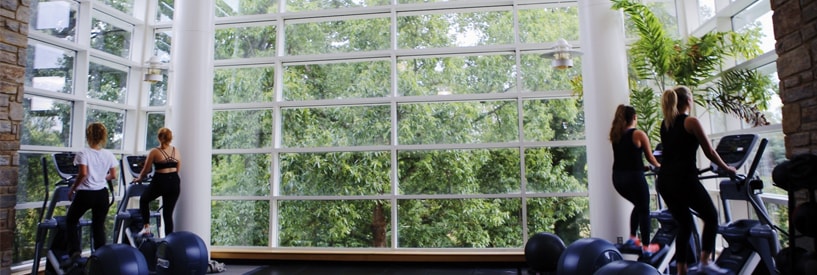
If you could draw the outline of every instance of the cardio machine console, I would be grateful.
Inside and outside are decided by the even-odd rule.
[[[60,177],[66,180],[72,179],[76,177],[79,173],[79,167],[74,165],[75,153],[71,152],[65,152],[61,153],[57,153],[53,154],[53,158],[55,166]]]
[[[141,155],[137,156],[133,155],[131,156],[127,156],[125,157],[127,169],[130,174],[134,178],[138,177],[142,170],[145,165],[146,160],[148,156]],[[152,178],[153,172],[152,167],[149,173],[148,172],[147,179]]]
[[[722,137],[716,147],[716,151],[724,162],[728,165],[739,169],[749,158],[751,152],[760,137],[755,134],[740,134],[738,135],[730,135]],[[719,168],[716,163],[712,163],[711,166],[712,171],[718,173]]]

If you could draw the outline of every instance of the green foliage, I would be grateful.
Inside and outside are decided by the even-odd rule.
[[[641,126],[651,137],[656,138],[655,109],[660,109],[660,104],[655,105],[648,90],[653,90],[655,95],[675,85],[684,85],[692,88],[696,103],[726,113],[733,114],[755,125],[769,124],[761,114],[771,96],[770,91],[771,82],[768,76],[762,76],[756,73],[737,70],[722,72],[722,65],[730,58],[752,58],[759,54],[759,32],[755,29],[750,29],[741,33],[729,31],[725,32],[711,32],[699,37],[691,36],[685,39],[675,39],[670,37],[659,19],[646,5],[630,0],[612,0],[614,9],[622,9],[629,19],[637,32],[639,39],[631,45],[629,52],[631,75],[635,80],[631,86],[631,102],[639,112],[639,120],[649,123]],[[707,83],[713,77],[721,78],[709,87]],[[646,98],[638,100],[637,96]]]

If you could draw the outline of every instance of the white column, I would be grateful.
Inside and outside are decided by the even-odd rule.
[[[629,103],[628,96],[627,65],[623,18],[622,12],[611,9],[611,2],[607,0],[584,0],[579,2],[580,36],[581,48],[584,53],[582,60],[583,93],[586,122],[588,175],[590,204],[591,236],[615,242],[617,237],[628,237],[629,216],[632,206],[617,193],[612,185],[612,173],[613,153],[608,137],[613,115],[618,104],[625,104]]]
[[[213,0],[176,0],[173,24],[173,33],[171,65],[171,81],[174,88],[169,92],[168,126],[174,131],[174,143],[182,153],[181,182],[181,194],[175,213],[175,231],[188,231],[200,236],[209,247],[211,232],[211,171],[212,109],[214,18]]]

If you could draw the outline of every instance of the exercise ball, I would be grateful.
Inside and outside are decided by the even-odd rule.
[[[813,237],[817,237],[817,203],[813,202],[806,202],[808,203],[803,203],[797,206],[794,211],[793,218],[794,227],[801,233],[806,236]]]
[[[539,272],[555,272],[557,264],[562,253],[565,249],[565,245],[561,238],[553,234],[549,233],[541,232],[530,237],[525,246],[525,257],[527,265],[533,270]]]
[[[786,247],[779,252],[774,258],[776,267],[780,274],[793,274],[793,267],[796,262],[801,258],[809,252],[801,247]]]
[[[804,255],[798,259],[795,263],[794,270],[792,273],[794,275],[810,275],[817,274],[817,255],[813,251]]]
[[[646,263],[642,262],[633,261],[625,260],[621,260],[606,264],[597,270],[593,275],[632,275],[630,274],[648,275],[652,274],[657,275],[661,274],[656,268]]]
[[[557,275],[592,275],[596,270],[609,263],[623,259],[620,253],[613,244],[605,240],[597,238],[587,238],[578,240],[567,247],[560,257],[557,266]]]
[[[206,245],[200,237],[190,232],[183,231],[174,232],[166,236],[164,240],[158,245],[156,253],[157,259],[157,263],[156,274],[160,275],[165,274],[169,275],[178,274],[206,274],[208,265],[209,255]]]
[[[112,244],[98,248],[89,258],[85,267],[85,273],[91,275],[149,275],[148,265],[144,257],[139,250],[129,245],[123,244]]]

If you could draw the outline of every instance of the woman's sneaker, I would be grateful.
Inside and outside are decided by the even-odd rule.
[[[708,263],[710,264],[700,264],[698,270],[704,274],[729,274],[731,273],[728,269],[722,268],[718,266],[713,262]]]
[[[653,243],[642,247],[642,255],[646,257],[650,257],[654,254],[658,252],[660,249],[661,248],[659,244],[658,244]]]
[[[639,239],[635,238],[629,238],[624,244],[625,246],[630,247],[639,247],[641,246],[641,242]]]
[[[151,236],[152,234],[149,227],[146,227],[138,233],[138,236]]]

